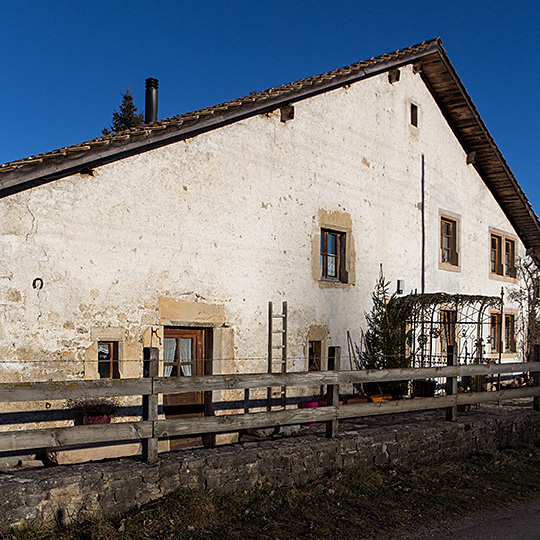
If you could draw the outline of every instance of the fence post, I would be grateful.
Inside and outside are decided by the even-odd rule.
[[[149,354],[148,363],[148,377],[151,378],[151,395],[143,395],[143,412],[142,417],[143,421],[150,421],[153,423],[152,428],[152,438],[143,439],[142,444],[143,460],[149,464],[155,464],[158,460],[158,439],[154,436],[155,432],[155,423],[158,418],[158,396],[154,391],[154,378],[158,376],[159,349],[155,347],[151,347],[147,349]]]
[[[340,367],[341,353],[341,347],[337,346],[328,348],[328,371],[339,371]],[[328,385],[327,390],[327,406],[339,406],[339,384]],[[337,435],[339,419],[335,418],[326,422],[326,438],[333,438]]]
[[[446,382],[446,395],[457,395],[457,377],[447,377]],[[451,345],[447,345],[447,366],[456,366],[456,353],[455,346]],[[446,420],[450,422],[456,422],[457,405],[446,408]]]
[[[535,343],[533,350],[533,362],[540,362],[540,345]],[[540,411],[540,396],[533,396],[533,410]],[[538,388],[540,387],[540,372],[534,372],[533,377],[535,387]]]

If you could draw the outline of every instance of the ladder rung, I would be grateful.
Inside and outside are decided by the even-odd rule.
[[[276,346],[272,346],[273,349],[281,349],[285,348],[285,345],[280,345]]]
[[[276,314],[272,315],[272,318],[283,318],[287,317],[283,314]]]
[[[274,334],[278,334],[280,333],[282,334],[286,332],[283,330],[275,330],[271,332]]]

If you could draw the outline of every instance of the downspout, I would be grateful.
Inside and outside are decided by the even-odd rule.
[[[422,153],[421,168],[421,232],[422,236],[421,257],[421,294],[425,294],[425,157]]]

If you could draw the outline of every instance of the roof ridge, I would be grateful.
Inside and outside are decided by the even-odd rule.
[[[171,126],[175,126],[188,120],[196,120],[203,116],[207,116],[227,110],[233,107],[239,107],[248,102],[253,102],[263,100],[304,88],[305,86],[323,83],[343,75],[358,71],[369,65],[409,54],[423,48],[428,48],[437,42],[440,46],[441,38],[437,37],[411,46],[364,60],[339,68],[263,90],[258,92],[252,92],[244,96],[200,109],[186,112],[159,120],[152,123],[145,124],[71,145],[5,163],[0,165],[0,173],[20,168],[26,165],[40,163],[47,159],[61,155],[89,150],[94,146],[106,145],[111,142],[128,139],[132,136],[144,136]]]

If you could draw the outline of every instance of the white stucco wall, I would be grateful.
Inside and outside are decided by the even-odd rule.
[[[489,226],[516,234],[462,149],[425,86],[409,65],[401,70],[401,81],[390,85],[385,74],[295,104],[295,119],[282,124],[278,112],[250,118],[194,138],[98,168],[94,176],[76,175],[0,199],[0,355],[2,380],[52,379],[91,376],[86,365],[97,340],[109,327],[122,343],[123,375],[139,375],[143,345],[149,345],[151,327],[161,332],[166,318],[160,312],[159,297],[221,307],[223,315],[212,323],[215,328],[229,328],[228,343],[216,353],[235,358],[238,371],[258,371],[266,365],[268,301],[288,301],[291,369],[304,370],[309,327],[323,327],[328,333],[327,345],[340,345],[347,352],[346,331],[358,339],[381,262],[388,280],[405,279],[407,293],[421,287],[421,202],[422,154],[425,162],[426,292],[445,291],[499,296],[502,282],[489,278]],[[355,261],[354,284],[335,287],[322,286],[312,276],[312,266],[319,264],[312,240],[319,232],[321,211],[350,217]],[[461,272],[439,270],[439,210],[461,215]],[[411,100],[419,106],[419,129],[411,128],[408,115]],[[43,290],[32,289],[33,279],[43,278]]]

